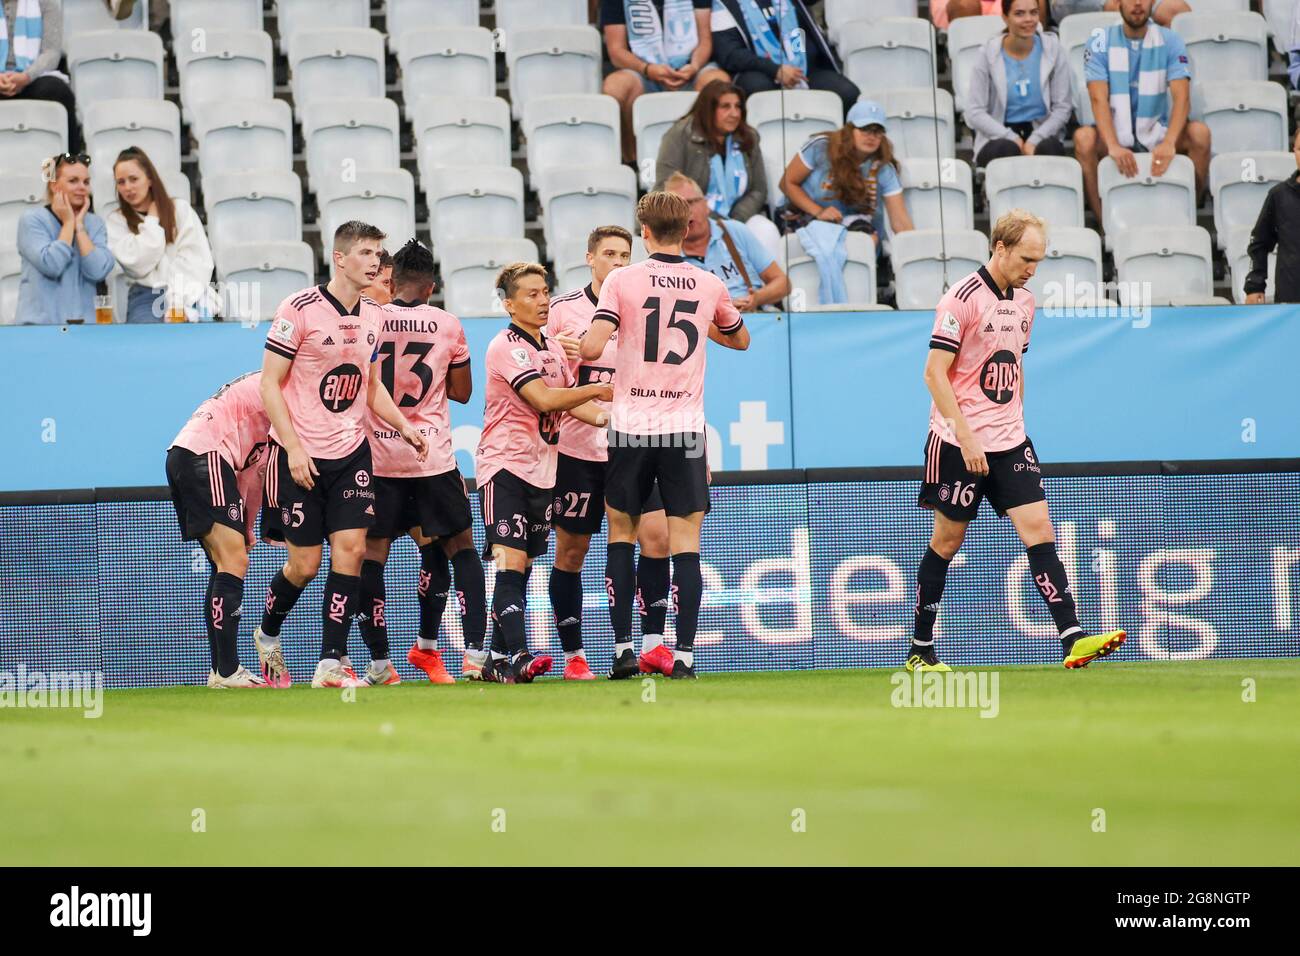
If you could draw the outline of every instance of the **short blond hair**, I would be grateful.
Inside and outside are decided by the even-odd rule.
[[[639,200],[637,207],[637,219],[658,242],[669,245],[679,244],[684,238],[689,224],[690,207],[687,201],[673,193],[662,191],[653,191],[648,193]]]
[[[521,261],[509,264],[500,270],[496,279],[495,287],[499,290],[503,299],[511,299],[517,290],[520,280],[527,275],[535,275],[540,277],[545,281],[547,273],[545,267],[538,263]]]
[[[688,186],[697,191],[703,192],[698,181],[679,170],[673,172],[666,180],[663,187],[667,191],[673,191],[676,187],[683,186]]]
[[[1000,241],[1009,250],[1017,246],[1022,240],[1026,231],[1031,228],[1036,228],[1046,237],[1046,224],[1043,219],[1025,210],[1016,208],[1004,213],[994,224],[990,238],[991,249],[995,249]]]

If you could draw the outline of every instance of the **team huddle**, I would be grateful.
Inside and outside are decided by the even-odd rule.
[[[474,466],[487,546],[476,551],[469,498],[452,451],[449,401],[468,402],[473,380],[464,330],[457,316],[427,304],[435,284],[430,251],[413,238],[393,256],[392,303],[381,306],[362,293],[378,275],[384,233],[363,222],[344,223],[333,237],[334,277],[281,302],[266,338],[262,369],[230,382],[200,406],[167,450],[166,473],[184,540],[199,540],[212,566],[204,608],[211,660],[208,687],[288,687],[291,681],[280,643],[281,626],[321,567],[324,541],[331,545],[321,613],[321,652],[311,686],[337,688],[400,683],[390,655],[384,570],[394,540],[409,534],[419,550],[419,630],[406,659],[435,683],[452,683],[439,646],[439,628],[454,585],[464,640],[464,679],[525,684],[552,670],[552,657],[529,653],[525,625],[528,577],[555,530],[556,550],[548,587],[568,680],[594,680],[583,646],[581,573],[593,535],[609,520],[605,578],[614,643],[610,680],[649,674],[695,679],[694,642],[703,596],[699,532],[710,505],[704,417],[705,339],[736,351],[749,348],[749,332],[721,280],[681,255],[691,207],[675,193],[650,192],[636,208],[648,259],[631,265],[632,236],[619,226],[597,227],[587,242],[592,281],[582,289],[551,299],[543,265],[517,262],[500,271],[496,286],[510,321],[487,348],[484,421]],[[920,505],[934,510],[934,533],[920,566],[909,670],[947,670],[935,653],[933,631],[946,572],[983,497],[1011,519],[1026,545],[1033,577],[1059,629],[1066,667],[1081,667],[1121,646],[1124,631],[1088,636],[1079,625],[1068,580],[1058,557],[1034,449],[1024,432],[1022,362],[1033,320],[1033,296],[1022,288],[1044,253],[1044,223],[1017,210],[996,223],[990,264],[953,286],[938,308],[925,375],[933,400]],[[261,622],[253,631],[260,675],[239,664],[238,638],[245,577],[260,509],[260,539],[286,548],[286,560],[268,587]],[[352,668],[347,641],[354,620],[371,656],[362,675]],[[495,564],[490,637],[483,558]],[[664,645],[668,606],[674,608],[675,647]],[[634,609],[640,607],[640,653],[632,641]]]

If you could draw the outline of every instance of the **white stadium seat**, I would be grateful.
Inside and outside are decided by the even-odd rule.
[[[182,47],[193,50],[202,35],[195,35],[194,30],[200,30],[207,34],[213,31],[263,31],[265,27],[263,5],[263,0],[171,0],[169,14],[174,47],[179,58]]]
[[[935,88],[888,89],[877,96],[886,114],[888,125],[888,136],[897,158],[945,157],[950,159],[956,155],[955,131],[956,127],[953,95],[946,90]]]
[[[616,164],[604,166],[578,166],[553,168],[541,177],[538,192],[543,211],[543,232],[548,245],[586,237],[594,224],[611,224],[633,229],[638,189],[636,174],[626,166]]]
[[[233,244],[225,247],[216,263],[224,301],[223,315],[227,321],[260,321],[272,318],[283,301],[315,283],[315,263],[311,247],[304,242],[280,241],[256,241]]]
[[[458,316],[480,316],[501,315],[504,310],[499,306],[495,285],[497,274],[505,265],[519,261],[537,262],[539,258],[536,245],[529,239],[514,237],[500,237],[466,240],[449,245],[441,259],[441,272],[443,283],[444,309]]]
[[[656,162],[662,138],[671,126],[692,108],[697,94],[693,91],[671,91],[642,94],[633,103],[632,124],[636,142],[637,164],[642,186],[647,189],[652,188],[656,180]]]
[[[1103,210],[1103,229],[1108,250],[1113,249],[1116,236],[1132,228],[1157,226],[1188,227],[1196,224],[1195,172],[1191,160],[1181,155],[1175,156],[1170,169],[1158,178],[1151,174],[1151,153],[1140,153],[1135,156],[1139,172],[1132,178],[1123,177],[1113,159],[1104,158],[1099,165],[1099,189]]]
[[[1052,308],[1074,308],[1100,305],[1105,297],[1103,289],[1103,254],[1101,238],[1096,231],[1079,226],[1071,227],[1058,227],[1048,222],[1046,257],[1039,263],[1034,277],[1026,284],[1026,288],[1035,295],[1037,306]]]
[[[92,180],[95,184],[95,209],[98,214],[105,217],[120,204],[112,177],[112,167],[92,173]],[[191,184],[187,176],[178,168],[159,167],[158,171],[168,196],[175,200],[182,200],[188,203],[192,200]]]
[[[17,302],[21,282],[22,260],[14,242],[10,239],[0,243],[0,325],[17,324]]]
[[[962,160],[926,158],[899,160],[899,176],[903,189],[903,195],[915,229],[971,230],[974,222],[973,190],[973,174],[970,166]]]
[[[1072,157],[1036,156],[998,157],[986,166],[984,187],[989,206],[989,220],[994,223],[1002,214],[1013,208],[1029,209],[1047,222],[1050,231],[1060,227],[1076,227],[1084,225],[1084,190],[1081,165]]]
[[[269,35],[261,30],[213,30],[206,32],[202,49],[196,52],[187,45],[178,45],[175,49],[180,80],[181,103],[184,117],[191,121],[196,105],[213,100],[246,99],[271,99],[274,95],[273,46]]]
[[[930,21],[920,18],[887,17],[876,20],[854,20],[845,24],[840,32],[840,49],[845,75],[857,84],[864,96],[872,98],[890,88],[905,87],[927,87],[937,83],[934,30]]]
[[[435,169],[425,186],[428,204],[434,256],[440,260],[443,251],[462,240],[497,237],[522,237],[524,233],[524,188],[522,174],[512,166],[494,167],[447,166]]]
[[[511,162],[510,135],[511,123],[509,105],[503,98],[494,97],[435,96],[422,98],[416,105],[412,125],[416,146],[417,163],[422,183],[427,190],[428,179],[439,166],[509,166]]]
[[[531,99],[524,111],[521,127],[526,140],[528,171],[531,184],[535,187],[546,171],[552,168],[580,163],[586,165],[608,165],[621,163],[620,130],[620,112],[618,102],[612,97],[600,94],[547,96]]]
[[[1094,120],[1085,77],[1085,53],[1087,45],[1097,31],[1105,32],[1110,26],[1123,21],[1119,12],[1097,12],[1070,15],[1064,18],[1058,28],[1061,44],[1067,55],[1071,71],[1076,118],[1081,125],[1092,125]]]
[[[394,169],[400,166],[399,111],[395,102],[386,98],[331,98],[317,100],[304,109],[302,126],[309,188],[318,193],[326,179],[345,180],[359,169]]]
[[[1239,304],[1245,304],[1246,300],[1244,285],[1251,268],[1251,261],[1248,254],[1248,250],[1252,229],[1248,227],[1233,229],[1227,239],[1225,253],[1231,273],[1233,301]],[[1265,293],[1265,303],[1275,302],[1277,253],[1275,249],[1269,256],[1268,275]]]
[[[918,0],[851,0],[826,0],[824,9],[827,26],[827,36],[834,43],[838,44],[840,31],[844,25],[853,20],[876,19],[883,17],[898,17],[915,18],[919,15]]]
[[[107,30],[143,30],[147,27],[148,17],[148,3],[144,0],[137,0],[131,14],[124,20],[116,20],[110,12],[104,0],[62,0],[63,31],[65,46],[72,37],[80,33]]]
[[[291,171],[258,170],[254,172],[245,172],[213,175],[203,182],[209,244],[219,265],[224,248],[255,238],[259,241],[302,241],[302,187],[300,178]]]
[[[508,51],[512,36],[541,24],[556,26],[580,26],[588,24],[587,0],[495,0],[496,26],[503,36]]]
[[[779,184],[788,163],[811,137],[818,133],[838,129],[843,125],[843,105],[839,96],[828,91],[808,90],[764,91],[753,94],[747,99],[746,105],[748,124],[758,130],[768,183],[769,204],[774,208],[783,198]]]
[[[293,126],[291,110],[287,102],[278,100],[235,100],[206,102],[195,108],[193,130],[198,147],[198,155],[201,176],[205,178],[215,174],[252,169],[293,169]]]
[[[426,28],[465,27],[478,27],[480,22],[480,0],[386,0],[386,31],[390,50],[398,52],[406,35],[415,30]]]
[[[145,151],[159,171],[167,169],[179,170],[181,162],[180,123],[179,110],[175,103],[161,99],[103,100],[86,108],[83,126],[88,152],[92,159],[92,175],[98,184],[102,175],[112,182],[112,165],[118,154],[128,146],[135,146]]]
[[[951,285],[986,263],[989,256],[988,237],[977,231],[954,230],[943,232],[936,230],[915,230],[897,234],[892,240],[891,257],[894,273],[898,309],[933,310]]]
[[[1201,117],[1211,130],[1214,151],[1289,151],[1291,146],[1288,134],[1288,93],[1280,83],[1252,82],[1208,84],[1197,89]]]
[[[27,172],[38,171],[43,160],[67,150],[67,116],[65,108],[59,102],[27,99],[8,99],[0,102],[0,169]]]
[[[978,58],[982,56],[982,49],[988,40],[1005,32],[1005,24],[1000,16],[975,16],[956,19],[950,23],[947,33],[947,48],[951,69],[953,87],[957,109],[964,112],[973,71]]]
[[[406,118],[413,119],[416,104],[425,96],[491,97],[496,95],[496,66],[494,41],[490,31],[477,27],[416,29],[404,34],[398,53]]]
[[[599,33],[591,26],[558,26],[515,30],[510,34],[507,45],[508,80],[513,117],[520,120],[527,102],[534,97],[561,94],[594,94],[600,92],[601,78],[602,41]]]
[[[569,238],[548,248],[556,281],[555,294],[562,294],[581,288],[591,281],[590,268],[586,262],[587,244],[587,237]]]
[[[1250,10],[1250,0],[1190,0],[1189,5],[1195,14],[1246,12]]]
[[[404,169],[379,170],[358,170],[354,182],[342,182],[332,177],[325,180],[318,191],[319,219],[324,259],[333,274],[332,239],[337,226],[349,220],[359,220],[377,225],[386,235],[385,248],[397,249],[415,235],[415,193],[413,176]]]
[[[281,53],[293,58],[293,40],[299,32],[320,30],[324,25],[333,29],[370,28],[370,0],[276,0],[277,21],[279,34],[279,48]]]
[[[376,30],[365,28],[333,28],[317,30],[304,29],[297,32],[289,57],[291,86],[293,92],[295,115],[301,117],[305,108],[315,99],[344,96],[381,98],[386,95],[384,64],[385,54],[383,34]]]
[[[867,306],[876,304],[876,245],[870,236],[860,232],[845,232],[846,260],[844,274],[847,304]],[[820,286],[820,274],[817,264],[804,249],[797,235],[792,233],[784,237],[783,266],[791,282],[790,308],[795,311],[815,311],[822,307],[819,302]]]
[[[1292,35],[1294,10],[1298,0],[1262,0],[1262,7],[1275,50],[1285,58],[1295,39]]]
[[[66,52],[70,75],[79,113],[84,115],[87,108],[100,101],[123,99],[161,99],[164,91],[163,48],[161,39],[157,34],[142,30],[106,30],[91,32],[80,32],[68,38]]]
[[[1184,39],[1191,62],[1193,83],[1199,85],[1217,82],[1223,78],[1230,78],[1234,81],[1262,81],[1268,79],[1268,50],[1267,23],[1261,15],[1250,12],[1201,12],[1193,6],[1193,12],[1178,15],[1173,22],[1173,29]]]
[[[1173,227],[1138,227],[1124,230],[1114,239],[1114,258],[1120,303],[1126,306],[1140,304],[1163,305],[1203,300],[1213,296],[1212,248],[1209,232],[1197,225]]]
[[[0,242],[16,243],[17,227],[21,216],[30,209],[43,206],[46,202],[46,185],[38,164],[36,168],[7,170],[0,177]]]
[[[1296,173],[1296,162],[1293,154],[1284,152],[1266,152],[1262,153],[1221,153],[1212,160],[1210,170],[1210,190],[1213,200],[1216,241],[1218,248],[1225,249],[1229,234],[1239,228],[1250,229],[1254,226],[1265,198],[1272,186],[1288,179]]]

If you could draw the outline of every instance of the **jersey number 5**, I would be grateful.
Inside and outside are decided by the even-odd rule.
[[[669,351],[662,360],[664,365],[680,365],[694,352],[699,343],[698,329],[689,320],[676,318],[679,313],[694,315],[698,308],[698,302],[691,300],[675,300],[667,324],[668,328],[680,330],[686,339],[686,350],[684,354]],[[643,306],[647,311],[646,322],[644,360],[648,362],[658,362],[661,309],[661,300],[657,295],[646,298]]]
[[[380,344],[379,351],[383,358],[381,362],[381,378],[386,388],[400,407],[412,407],[418,405],[428,392],[433,383],[433,369],[423,361],[433,347],[433,343],[412,341],[408,343],[403,351],[404,356],[416,356],[410,371],[419,378],[421,385],[418,395],[407,393],[398,400],[395,391],[396,342],[388,341]]]

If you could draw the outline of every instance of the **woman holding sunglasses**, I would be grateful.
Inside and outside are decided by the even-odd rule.
[[[94,323],[96,286],[107,278],[116,263],[108,248],[106,223],[91,210],[89,156],[65,153],[43,161],[42,170],[47,186],[47,204],[24,212],[18,225],[18,248],[22,261],[16,322],[26,324],[59,324],[71,321]]]

